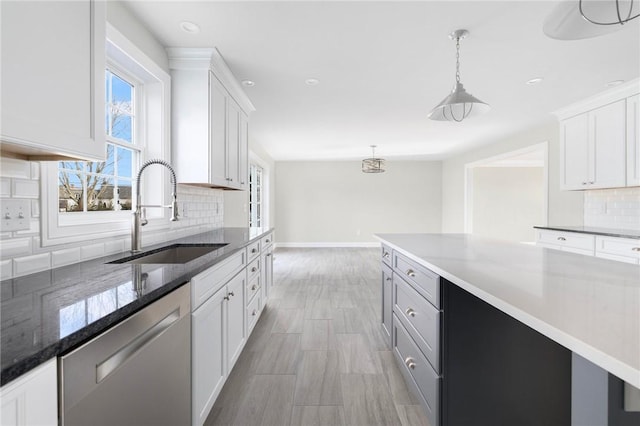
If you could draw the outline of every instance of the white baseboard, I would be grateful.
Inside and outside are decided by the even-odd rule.
[[[278,242],[274,244],[276,248],[377,248],[381,246],[381,242]]]

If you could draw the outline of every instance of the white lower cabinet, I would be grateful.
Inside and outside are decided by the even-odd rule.
[[[226,377],[225,370],[225,348],[223,344],[225,332],[225,306],[226,288],[222,288],[192,314],[192,424],[197,425],[202,425],[206,419],[214,403],[216,398],[223,386]]]
[[[576,232],[536,229],[536,245],[543,247],[564,251],[634,264],[640,264],[640,239],[596,235]]]
[[[57,359],[53,359],[2,387],[0,392],[1,408],[1,426],[32,426],[58,425],[57,371]]]
[[[226,380],[243,350],[249,335],[256,324],[267,296],[262,294],[261,281],[264,276],[261,266],[266,256],[264,251],[260,257],[259,246],[260,240],[256,240],[244,249],[194,277],[191,281],[193,306],[192,323],[192,425],[203,426]]]
[[[640,264],[640,239],[635,239],[600,236],[596,236],[596,245],[595,256],[598,257],[634,264]]]

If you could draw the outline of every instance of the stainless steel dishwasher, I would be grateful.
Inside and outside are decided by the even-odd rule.
[[[166,425],[177,426],[191,424],[190,317],[190,284],[185,284],[72,352],[62,357],[60,365],[61,389],[61,421],[63,426]]]

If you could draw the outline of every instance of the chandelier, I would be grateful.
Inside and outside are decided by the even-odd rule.
[[[381,158],[375,158],[375,151],[376,145],[371,145],[372,151],[372,158],[366,158],[362,160],[362,172],[367,173],[381,173],[385,172],[384,165],[385,167],[385,160]]]

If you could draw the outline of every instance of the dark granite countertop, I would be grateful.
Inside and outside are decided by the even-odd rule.
[[[195,275],[223,260],[271,230],[270,228],[222,228],[144,248],[144,252],[175,243],[228,243],[223,247],[185,264],[158,264],[136,265],[106,263],[127,256],[129,252],[121,253],[0,282],[1,347],[0,351],[1,373],[1,386],[50,359],[64,354],[101,333],[136,312],[189,281]]]
[[[636,230],[614,229],[597,227],[575,226],[534,226],[534,228],[558,231],[563,231],[607,236],[636,239],[640,239],[640,231]]]

